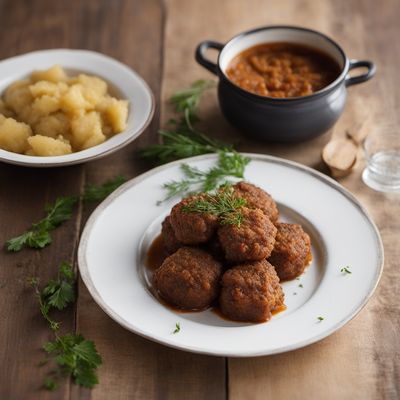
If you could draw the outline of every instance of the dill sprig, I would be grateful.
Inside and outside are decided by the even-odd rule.
[[[153,145],[141,150],[140,154],[145,158],[156,159],[160,162],[163,163],[177,159],[221,151],[227,152],[232,151],[232,146],[212,138],[195,128],[194,124],[199,121],[197,110],[201,97],[206,90],[215,87],[215,81],[199,80],[193,83],[190,88],[177,92],[170,98],[170,102],[175,106],[175,112],[182,114],[179,119],[171,119],[169,122],[169,129],[162,129],[158,132],[163,143]]]
[[[244,172],[246,167],[250,161],[249,157],[245,157],[234,151],[229,153],[223,152],[219,152],[217,165],[204,171],[184,163],[182,163],[180,167],[183,174],[184,174],[184,178],[180,180],[173,180],[168,182],[163,185],[163,188],[168,192],[163,202],[177,196],[183,196],[190,193],[201,192],[209,192],[217,188],[222,184],[229,182],[230,177],[242,179],[244,178]]]
[[[230,185],[224,185],[214,194],[205,194],[199,198],[184,206],[181,211],[189,213],[206,213],[218,216],[221,224],[225,224],[234,225],[240,228],[243,218],[242,208],[246,205],[246,199],[235,196],[233,187]]]

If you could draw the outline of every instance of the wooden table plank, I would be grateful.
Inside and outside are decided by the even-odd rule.
[[[400,289],[398,263],[399,252],[398,235],[400,229],[399,196],[377,193],[366,187],[360,179],[364,163],[363,159],[352,174],[341,181],[368,209],[381,231],[386,253],[385,272],[376,294],[359,316],[337,333],[317,344],[290,353],[267,357],[229,360],[229,399],[302,399],[306,398],[317,399],[396,399],[400,392],[400,307],[396,297]],[[377,129],[387,120],[398,128],[399,120],[397,109],[400,94],[395,85],[400,57],[398,41],[387,39],[399,37],[398,15],[400,11],[398,2],[388,0],[377,3],[373,1],[324,1],[300,0],[292,2],[252,0],[244,2],[237,0],[190,2],[168,0],[163,95],[164,101],[176,90],[199,78],[214,78],[211,74],[197,65],[193,58],[193,50],[200,41],[210,39],[224,42],[238,32],[262,25],[281,24],[301,25],[323,31],[340,42],[351,58],[370,58],[376,61],[379,69],[377,77],[367,84],[350,88],[347,108],[336,129],[336,135],[342,135],[348,126],[371,114],[374,120],[369,129]],[[297,161],[326,172],[320,158],[322,147],[329,139],[330,133],[311,141],[295,145],[263,144],[248,140],[221,117],[215,93],[209,93],[201,107],[205,126],[218,137],[234,143],[242,150],[275,155]],[[161,118],[165,121],[172,115],[168,109]],[[199,21],[190,25],[187,21]]]

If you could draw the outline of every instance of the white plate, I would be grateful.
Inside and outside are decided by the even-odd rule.
[[[91,216],[83,232],[78,255],[80,273],[93,298],[113,319],[126,328],[145,337],[172,347],[194,352],[225,356],[256,356],[278,353],[302,347],[326,337],[344,325],[360,311],[372,294],[379,280],[383,266],[383,247],[377,228],[357,200],[339,184],[314,170],[296,163],[274,157],[251,154],[252,160],[246,170],[246,179],[268,191],[277,201],[283,220],[299,222],[311,236],[313,260],[300,279],[283,283],[287,310],[276,315],[268,323],[252,324],[231,322],[221,318],[210,310],[198,313],[179,313],[165,307],[154,298],[148,288],[148,273],[144,264],[146,251],[151,241],[160,231],[160,223],[177,199],[157,206],[156,201],[163,198],[162,183],[180,177],[179,161],[157,168],[126,183],[103,202]],[[184,160],[191,165],[205,169],[215,164],[216,155],[207,155]],[[348,265],[352,274],[342,274],[340,269]],[[177,322],[181,325],[180,333],[172,334]]]
[[[129,101],[129,113],[126,130],[110,138],[103,143],[88,149],[67,155],[46,157],[37,157],[18,154],[0,149],[0,160],[4,162],[34,167],[45,167],[62,166],[81,163],[96,159],[112,153],[126,145],[139,136],[145,129],[151,121],[154,111],[154,97],[146,82],[135,72],[130,68],[114,59],[96,52],[84,50],[55,49],[32,52],[0,61],[0,94],[13,82],[26,77],[34,70],[46,69],[58,63],[69,72],[74,74],[81,73],[93,74],[105,79],[116,96]]]

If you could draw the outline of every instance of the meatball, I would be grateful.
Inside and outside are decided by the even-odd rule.
[[[295,278],[302,274],[306,266],[311,259],[311,243],[309,235],[305,232],[300,225],[296,224],[282,223],[277,223],[277,232],[275,246],[268,260],[275,268],[280,279],[283,280],[290,280]]]
[[[239,197],[244,198],[247,202],[247,208],[258,208],[262,210],[267,217],[275,224],[277,221],[279,216],[279,212],[276,204],[272,197],[266,192],[262,189],[252,184],[242,181],[234,185],[234,193]]]
[[[222,272],[222,268],[221,264],[205,251],[197,248],[183,247],[176,252],[165,259],[162,265],[158,268],[154,274],[154,285],[161,297],[173,305],[182,309],[193,310],[200,310],[209,307],[217,297],[219,292],[219,283]]]
[[[179,248],[183,246],[184,245],[180,242],[179,242],[172,227],[170,220],[170,216],[167,216],[162,223],[162,229],[161,233],[165,250],[169,254],[176,252]]]
[[[239,265],[226,271],[222,278],[222,288],[219,301],[221,311],[224,315],[233,320],[251,322],[265,322],[271,318],[271,312],[283,305],[284,299],[284,294],[279,283],[279,279],[273,266],[265,260]]]
[[[218,236],[227,261],[234,262],[255,261],[264,259],[269,257],[275,244],[275,237],[277,229],[267,216],[259,209],[254,209],[242,208],[243,219],[239,227],[235,225],[226,224],[221,226],[218,231]]]
[[[172,208],[170,216],[170,221],[176,237],[181,243],[188,245],[193,245],[208,242],[216,231],[218,224],[218,216],[205,213],[185,212],[183,208],[196,200],[201,198],[201,195],[196,195],[188,198],[184,199]]]

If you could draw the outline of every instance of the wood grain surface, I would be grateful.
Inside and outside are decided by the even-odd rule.
[[[226,399],[391,399],[400,398],[400,285],[399,258],[400,196],[373,192],[361,182],[361,173],[365,163],[361,158],[355,171],[340,182],[354,194],[368,210],[379,227],[385,247],[385,270],[376,294],[360,314],[341,330],[321,342],[293,352],[274,356],[243,359],[229,359],[201,356],[170,349],[143,339],[119,327],[96,305],[80,281],[77,306],[62,315],[63,330],[80,332],[96,342],[104,362],[99,371],[100,383],[93,391],[82,389],[67,381],[53,394],[39,389],[47,368],[36,366],[42,358],[40,347],[49,337],[49,332],[39,313],[35,299],[25,283],[27,276],[39,276],[43,283],[55,275],[57,266],[62,259],[74,262],[80,233],[92,209],[80,206],[73,219],[54,232],[54,244],[41,251],[25,250],[15,255],[0,251],[0,399]],[[85,165],[56,169],[37,170],[0,164],[0,242],[26,230],[30,223],[41,218],[44,204],[59,196],[81,192],[86,182],[101,182],[118,174],[133,177],[152,167],[138,158],[137,148],[156,141],[161,111],[161,124],[169,118],[171,111],[166,101],[173,92],[200,78],[212,78],[210,74],[195,63],[193,56],[195,45],[206,38],[224,42],[238,32],[261,25],[280,24],[300,25],[320,30],[339,42],[351,58],[370,58],[378,64],[377,78],[368,83],[350,88],[347,108],[333,135],[342,136],[347,128],[370,115],[369,129],[380,129],[383,122],[399,127],[400,92],[396,87],[400,62],[399,22],[400,3],[395,0],[324,1],[304,0],[219,0],[172,0],[164,2],[153,0],[27,1],[0,0],[0,59],[34,50],[59,47],[92,49],[110,55],[132,67],[147,80],[155,95],[158,108],[153,123],[139,139],[114,155]],[[202,103],[201,110],[204,127],[215,136],[233,143],[241,150],[281,156],[327,172],[320,159],[321,150],[330,137],[330,133],[310,142],[290,146],[253,142],[238,132],[223,119],[219,110],[215,93],[209,92]]]

